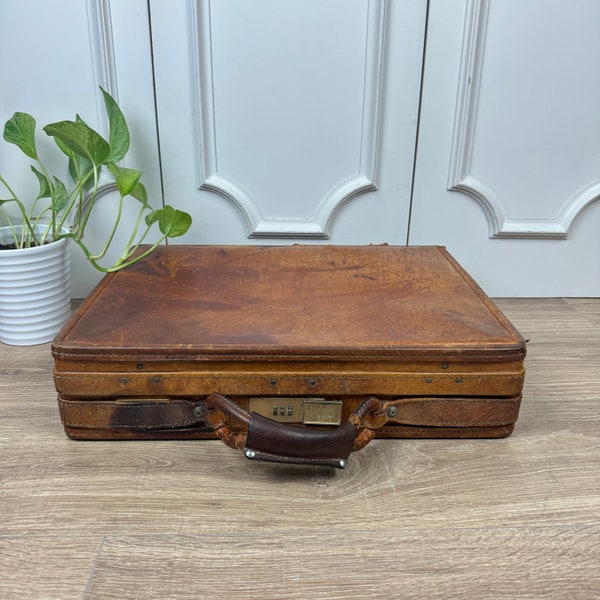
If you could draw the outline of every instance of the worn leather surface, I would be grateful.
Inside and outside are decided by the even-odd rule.
[[[119,437],[212,436],[205,424],[191,421],[184,413],[211,393],[226,394],[242,407],[248,396],[294,396],[340,398],[344,403],[343,420],[369,395],[398,405],[398,413],[382,426],[362,430],[366,439],[375,430],[377,437],[422,435],[506,435],[516,420],[524,378],[525,341],[490,300],[442,247],[337,246],[164,246],[132,267],[106,277],[76,312],[54,341],[55,379],[65,429],[74,437]],[[171,409],[151,407],[154,398],[174,403]],[[125,408],[126,401],[147,405]],[[142,423],[146,409],[148,426]],[[173,425],[154,426],[162,421]]]
[[[317,459],[322,458],[347,458],[353,449],[354,435],[354,428],[349,421],[329,431],[290,426],[275,422],[257,414],[253,414],[251,420],[246,440],[246,447],[263,453],[296,457]]]
[[[59,408],[63,422],[69,426],[87,429],[99,428],[112,429],[121,429],[125,428],[143,430],[175,429],[194,426],[204,422],[200,408],[202,403],[180,399],[158,400],[129,400],[117,401],[95,400],[66,400],[59,397]]]
[[[525,342],[491,302],[442,247],[355,246],[312,246],[162,246],[131,268],[107,276],[54,341],[55,357],[119,361],[266,359],[277,360],[370,360],[385,358],[393,360],[460,360],[493,362],[522,359]]]
[[[81,439],[142,439],[195,438],[202,439],[219,437],[230,446],[240,449],[244,448],[250,420],[247,412],[248,402],[247,396],[225,400],[231,404],[231,410],[214,412],[209,424],[205,423],[206,414],[202,408],[203,402],[195,399],[139,400],[132,398],[120,400],[102,399],[76,399],[59,396],[58,402],[62,421],[69,436]],[[512,398],[445,398],[419,397],[380,401],[381,410],[362,416],[361,422],[354,422],[357,428],[364,427],[353,443],[356,451],[374,437],[399,437],[504,437],[511,432],[518,415],[521,396]],[[353,420],[353,413],[365,399],[361,397],[344,397],[343,421]],[[387,410],[393,406],[398,411],[390,417]]]

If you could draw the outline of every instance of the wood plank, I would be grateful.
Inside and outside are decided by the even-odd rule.
[[[598,327],[600,327],[600,303],[597,298],[569,298],[565,300],[567,304],[582,314],[593,324]]]
[[[549,435],[531,427],[505,440],[380,440],[353,456],[345,472],[255,464],[217,442],[76,442],[59,439],[17,444],[4,460],[3,494],[11,500],[2,508],[1,529],[3,534],[122,533],[205,531],[263,530],[268,527],[312,530],[313,526],[341,530],[364,518],[365,510],[373,509],[409,527],[487,526],[559,524],[595,521],[600,513],[599,450],[596,429],[570,431],[567,426]],[[282,508],[273,510],[271,499],[277,497]],[[303,514],[306,518],[290,521],[290,514]],[[366,529],[378,527],[377,520],[363,525]],[[218,508],[218,522],[209,517]]]
[[[469,598],[493,599],[542,598],[593,598],[600,590],[600,530],[599,526],[477,529],[396,530],[381,512],[378,516],[383,529],[365,532],[362,528],[332,533],[316,531],[300,534],[277,530],[268,533],[209,536],[200,535],[108,537],[99,556],[86,598],[107,600],[168,598],[241,599],[251,598],[298,600],[310,599]],[[376,516],[367,511],[365,519]]]
[[[0,596],[8,600],[50,600],[82,598],[86,589],[94,563],[102,543],[102,537],[96,536],[53,537],[26,536],[28,537],[10,537],[0,538]]]

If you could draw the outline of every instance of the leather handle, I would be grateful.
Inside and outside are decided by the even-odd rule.
[[[386,422],[386,415],[381,402],[374,397],[368,398],[360,404],[347,421],[338,427],[327,430],[317,430],[304,427],[289,426],[254,413],[247,412],[225,396],[216,393],[207,396],[202,405],[203,413],[206,424],[212,427],[218,437],[230,447],[243,450],[246,457],[250,459],[272,462],[316,465],[344,468],[351,453],[364,447],[375,435],[376,430]]]

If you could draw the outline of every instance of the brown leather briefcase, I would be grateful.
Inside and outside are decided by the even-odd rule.
[[[217,437],[254,460],[344,466],[350,453],[365,446],[373,438],[438,437],[502,437],[510,434],[517,418],[524,379],[525,340],[443,247],[293,245],[289,246],[164,246],[125,270],[106,276],[72,317],[52,344],[60,413],[67,434],[74,439],[192,439]]]

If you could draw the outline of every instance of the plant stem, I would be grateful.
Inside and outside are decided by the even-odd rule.
[[[0,181],[11,195],[12,199],[16,203],[23,218],[21,242],[18,242],[13,229],[13,235],[16,245],[22,248],[24,241],[23,236],[25,228],[29,229],[29,233],[34,244],[35,245],[39,245],[35,232],[29,221],[27,211],[24,205],[19,199],[7,181],[0,174]]]
[[[121,260],[111,267],[104,267],[99,264],[82,240],[78,240],[74,235],[69,234],[65,236],[73,239],[80,247],[86,256],[92,266],[101,272],[106,273],[114,272],[131,265],[149,254],[168,237],[167,236],[163,236],[143,253],[132,258],[124,262]]]
[[[68,196],[67,204],[65,209],[63,209],[63,215],[58,223],[58,227],[61,232],[64,226],[65,226],[65,222],[70,214],[74,204],[78,201],[78,196],[82,195],[82,186],[85,182],[81,183],[77,182],[77,184],[71,191]],[[78,216],[77,223],[78,225],[80,221],[80,216]]]
[[[133,248],[132,247],[136,237],[142,217],[146,209],[143,205],[138,214],[134,227],[132,234],[129,239],[119,259],[116,263],[117,265],[120,264],[128,258],[138,248],[145,238],[151,228],[148,227],[142,236],[137,242]]]
[[[98,168],[96,164],[92,162],[94,180],[94,184],[92,192],[89,197],[89,202],[84,216],[82,221],[78,225],[77,237],[77,241],[81,241],[86,226],[91,214],[92,209],[94,205],[96,199],[98,187]]]
[[[116,219],[111,232],[100,254],[95,255],[92,257],[94,260],[98,260],[104,257],[113,239],[115,234],[121,218],[124,199],[123,195],[120,196],[118,211]]]
[[[57,240],[56,215],[54,208],[55,187],[47,170],[39,157],[37,157],[36,161],[40,167],[50,189],[51,215],[52,236],[53,240]],[[47,232],[43,238],[42,244],[44,243],[47,236]],[[35,201],[34,204],[35,207]]]
[[[18,236],[14,226],[8,213],[0,208],[0,212],[6,221],[7,225],[9,228],[14,242],[16,247],[19,247],[20,244]]]
[[[165,240],[168,236],[164,235],[144,252],[125,262],[118,262],[113,266],[102,270],[107,273],[117,271],[133,264],[142,258],[149,254]],[[132,249],[132,252],[140,246],[138,244],[135,249]]]

